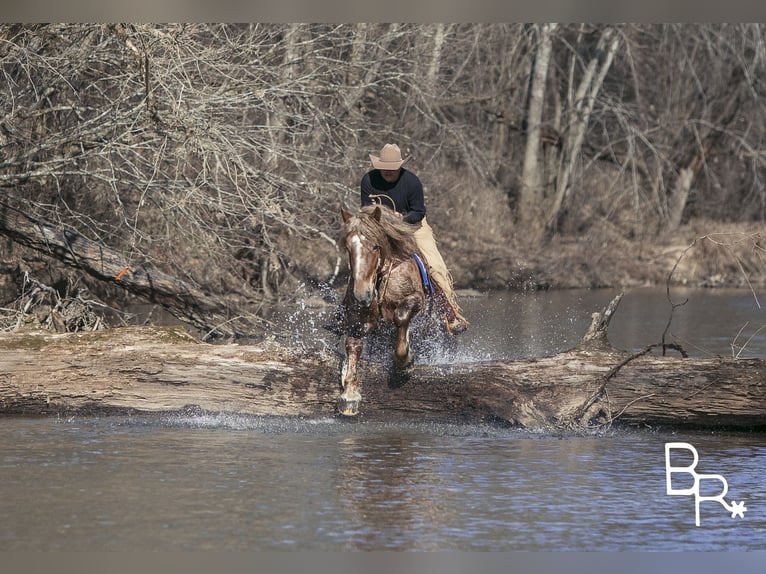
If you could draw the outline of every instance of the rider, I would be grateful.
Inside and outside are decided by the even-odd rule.
[[[462,315],[453,286],[452,278],[437,248],[432,229],[426,220],[426,212],[423,189],[420,179],[412,172],[402,167],[410,158],[402,159],[400,148],[395,144],[385,144],[378,155],[369,154],[373,169],[365,174],[361,181],[361,205],[382,204],[392,208],[406,222],[417,226],[414,235],[418,248],[425,258],[431,275],[443,295],[439,295],[444,309],[447,328],[451,333],[459,333],[467,328],[468,322]]]

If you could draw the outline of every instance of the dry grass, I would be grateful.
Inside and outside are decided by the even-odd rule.
[[[600,197],[592,190],[590,201],[579,206],[577,220],[582,222],[577,229],[563,229],[551,239],[541,244],[525,234],[523,228],[515,224],[509,203],[498,189],[472,187],[471,182],[445,176],[439,188],[426,190],[430,224],[434,227],[443,255],[459,287],[529,289],[596,287],[623,288],[666,284],[669,277],[674,284],[710,287],[748,287],[752,285],[766,285],[766,247],[761,226],[755,223],[723,223],[704,220],[692,221],[670,234],[658,232],[658,224],[640,219],[626,206],[615,206],[608,187],[604,187]]]

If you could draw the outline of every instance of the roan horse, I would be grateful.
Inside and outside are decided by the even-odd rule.
[[[345,358],[343,363],[341,379],[342,391],[339,402],[339,413],[350,416],[358,414],[361,401],[360,384],[357,374],[359,359],[363,349],[364,339],[381,319],[394,323],[396,334],[393,352],[394,368],[401,372],[413,363],[409,335],[411,321],[426,305],[426,293],[418,265],[412,255],[417,249],[413,235],[414,226],[404,222],[387,207],[367,206],[354,215],[342,208],[343,225],[340,242],[349,255],[350,277],[344,300]]]

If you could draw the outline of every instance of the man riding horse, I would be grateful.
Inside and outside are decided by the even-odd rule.
[[[432,229],[426,219],[426,211],[423,188],[420,179],[412,172],[402,167],[410,158],[403,159],[398,144],[385,144],[378,155],[369,154],[373,169],[365,174],[361,181],[361,206],[379,204],[392,209],[405,222],[418,227],[413,234],[418,248],[425,258],[429,273],[438,287],[435,294],[445,315],[445,323],[448,331],[453,334],[461,332],[467,328],[468,322],[462,315],[454,289],[451,276],[437,248]]]

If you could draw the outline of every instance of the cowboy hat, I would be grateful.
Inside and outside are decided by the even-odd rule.
[[[395,144],[385,144],[381,150],[379,156],[369,154],[370,159],[374,168],[384,170],[397,170],[406,162],[410,159],[409,157],[402,159],[400,148]]]

